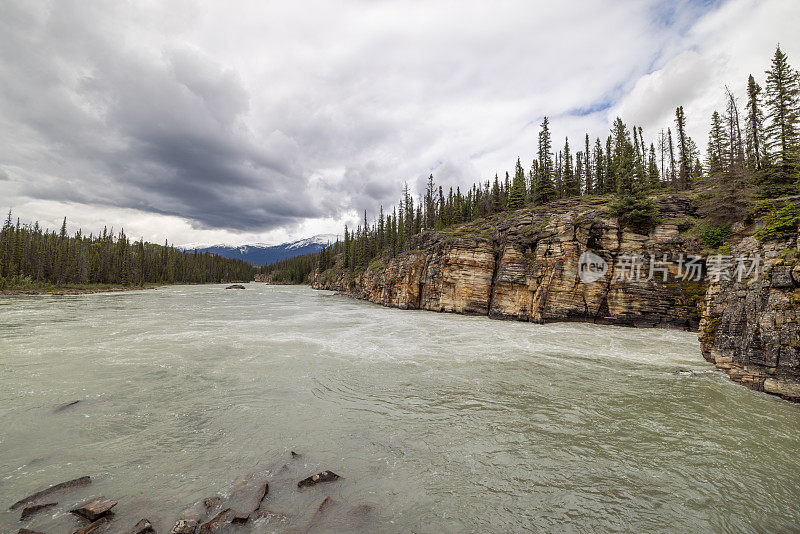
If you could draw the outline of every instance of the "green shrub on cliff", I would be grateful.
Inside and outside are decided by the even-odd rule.
[[[765,226],[756,231],[755,236],[759,241],[777,241],[790,239],[796,236],[800,222],[800,209],[788,201],[783,207],[771,213],[765,222]]]
[[[713,249],[717,249],[724,244],[724,239],[731,234],[731,228],[725,225],[702,225],[698,227],[697,232],[700,239],[706,247]]]

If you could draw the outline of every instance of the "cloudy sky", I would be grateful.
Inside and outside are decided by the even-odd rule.
[[[162,1],[0,0],[0,209],[12,208],[20,218],[56,228],[65,215],[72,230],[96,231],[106,224],[154,242],[197,243],[281,242],[320,233],[340,233],[343,223],[358,220],[358,213],[396,204],[404,181],[416,189],[431,171],[443,185],[466,185],[512,168],[518,156],[529,167],[542,117],[548,115],[560,145],[566,135],[577,145],[585,132],[604,137],[614,116],[644,126],[646,139],[670,124],[676,105],[685,106],[691,134],[704,148],[711,111],[722,106],[724,85],[741,94],[749,72],[760,81],[778,41],[795,66],[800,66],[800,2],[794,0],[664,1],[427,1],[247,2]]]

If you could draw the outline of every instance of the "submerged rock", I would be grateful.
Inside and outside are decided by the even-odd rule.
[[[136,524],[130,534],[152,534],[156,532],[154,528],[148,519],[142,519]]]
[[[88,476],[78,478],[51,486],[48,488],[28,496],[18,501],[11,506],[10,510],[15,510],[25,505],[33,502],[43,497],[59,491],[76,487],[86,486],[91,483],[91,478]]]
[[[46,533],[25,528],[21,528],[18,530],[18,534],[44,534]]]
[[[224,288],[227,289],[238,289],[242,290],[246,289],[245,286],[238,284],[234,284]]]
[[[232,509],[228,508],[219,513],[213,518],[200,526],[199,533],[202,534],[213,534],[217,532],[225,525],[230,522],[235,514]]]
[[[29,517],[43,510],[57,505],[57,502],[52,502],[48,503],[28,506],[23,509],[21,514],[20,521],[23,521]]]
[[[57,407],[54,409],[54,413],[58,413],[67,409],[79,403],[80,401],[81,400],[76,400],[61,405]]]
[[[73,531],[73,534],[94,534],[105,531],[108,527],[110,523],[110,519],[104,516],[94,521],[86,527]]]
[[[69,511],[69,512],[85,518],[90,521],[94,521],[106,514],[115,506],[119,503],[115,500],[109,499],[105,497],[100,497]]]
[[[234,524],[244,524],[248,522],[250,517],[250,514],[239,513],[235,513],[231,519],[231,523]]]
[[[212,497],[204,499],[203,503],[208,514],[211,510],[215,508],[221,504],[221,497]]]
[[[326,470],[306,478],[297,483],[299,488],[306,487],[315,485],[319,483],[327,482],[331,482],[336,480],[340,478],[340,476],[331,471]]]
[[[176,522],[171,531],[170,530],[171,534],[194,534],[198,527],[199,521],[194,519],[181,519]]]

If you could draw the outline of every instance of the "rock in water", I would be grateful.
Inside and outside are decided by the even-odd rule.
[[[44,509],[52,507],[57,505],[57,502],[48,503],[28,506],[23,509],[21,514],[20,521],[22,521]]]
[[[227,287],[225,288],[228,289],[238,289],[242,290],[246,289],[245,286],[238,284],[234,284]]]
[[[26,504],[31,503],[43,497],[58,491],[75,487],[85,486],[91,483],[91,478],[88,476],[84,476],[79,478],[57,484],[22,499],[11,506],[10,510],[15,510]]]
[[[219,513],[219,514],[207,522],[201,525],[199,531],[200,534],[213,534],[217,532],[231,520],[235,514],[230,508],[228,508]]]
[[[248,522],[250,516],[247,514],[241,513],[237,513],[235,514],[234,514],[231,520],[232,525],[233,524],[244,524]]]
[[[269,486],[268,482],[264,482],[264,484],[263,488],[259,493],[260,495],[253,511],[257,511],[261,506],[264,500],[269,492]]]
[[[81,516],[91,521],[95,521],[102,516],[108,513],[113,507],[117,505],[117,501],[103,497],[100,497],[69,511],[72,513]]]
[[[291,451],[291,457],[292,459],[299,458],[301,455],[295,452],[296,451]]]
[[[197,520],[191,519],[182,519],[177,521],[171,530],[171,534],[194,534],[196,530],[199,523]]]
[[[312,486],[324,482],[329,482],[334,481],[340,478],[340,476],[331,471],[326,470],[306,478],[298,482],[298,487],[303,487]]]
[[[46,534],[44,533],[39,531],[35,531],[30,529],[25,528],[21,528],[18,530],[18,534]]]
[[[206,498],[203,502],[207,513],[210,513],[210,511],[221,504],[221,497],[212,497],[210,498]]]
[[[154,528],[148,519],[143,519],[137,523],[134,527],[130,534],[152,534],[156,532]]]
[[[66,409],[79,403],[80,401],[81,400],[76,400],[61,405],[54,409],[54,413],[58,413]]]
[[[73,531],[73,534],[95,534],[103,531],[107,529],[110,522],[108,517],[101,517],[87,526],[83,528]]]

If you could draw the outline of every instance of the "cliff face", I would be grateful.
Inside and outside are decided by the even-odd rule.
[[[521,210],[446,231],[421,234],[413,245],[415,249],[392,260],[386,265],[377,263],[358,276],[333,270],[311,276],[313,288],[336,290],[358,298],[393,307],[462,313],[534,322],[581,321],[637,326],[697,329],[699,322],[699,305],[704,289],[701,282],[676,280],[677,265],[669,264],[670,274],[665,282],[658,269],[648,280],[652,253],[658,261],[666,254],[673,259],[679,254],[700,253],[699,244],[682,236],[681,232],[689,227],[694,208],[684,199],[677,196],[662,200],[660,206],[661,224],[646,236],[620,228],[618,221],[604,213],[602,202],[564,202],[551,204],[546,209]],[[581,281],[579,260],[584,252],[593,253],[607,262],[607,269],[596,281]],[[627,255],[641,255],[640,277],[625,276],[618,262]]]
[[[800,333],[798,311],[800,307],[800,262],[797,256],[798,248],[797,239],[788,242],[763,244],[748,236],[732,248],[732,256],[759,254],[763,261],[763,273],[757,280],[747,279],[738,282],[737,276],[711,283],[704,300],[699,334],[703,355],[706,359],[727,372],[732,379],[753,389],[779,395],[789,400],[800,401]]]

